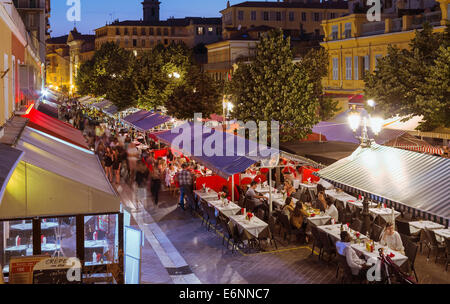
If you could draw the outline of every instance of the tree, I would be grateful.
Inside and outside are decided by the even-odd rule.
[[[78,93],[82,96],[87,95],[92,95],[95,90],[95,82],[93,81],[94,77],[94,61],[91,59],[81,64],[76,76],[75,81]]]
[[[328,72],[328,52],[324,48],[320,47],[321,48],[310,50],[307,54],[302,57],[301,65],[300,65],[304,73],[309,76],[310,81],[313,86],[314,95],[318,97],[319,104],[318,109],[318,115],[322,121],[328,120],[332,118],[336,112],[340,110],[340,107],[337,106],[339,102],[332,99],[328,97],[323,94],[323,90],[322,79],[327,76]]]
[[[187,79],[181,85],[177,86],[167,100],[166,107],[169,115],[178,119],[189,120],[193,119],[195,113],[202,113],[203,117],[208,117],[212,114],[216,113],[221,110],[221,88],[219,84],[206,74],[200,71],[197,67],[193,66],[188,72]]]
[[[369,98],[373,98],[377,103],[377,109],[385,114],[386,118],[396,114],[406,116],[406,120],[413,116],[423,116],[423,121],[418,128],[423,131],[430,131],[440,126],[450,127],[450,119],[448,113],[450,106],[450,96],[448,88],[448,77],[449,62],[448,51],[449,45],[448,25],[444,34],[435,32],[430,24],[424,24],[423,31],[416,31],[415,38],[411,41],[409,50],[389,46],[387,56],[378,59],[377,69],[374,73],[365,75],[365,95]]]
[[[133,84],[137,92],[137,100],[140,107],[148,109],[153,109],[165,105],[169,97],[177,86],[183,84],[186,78],[187,71],[192,65],[192,51],[184,44],[172,44],[166,48],[162,45],[156,46],[153,50],[144,53],[138,58],[134,69]]]
[[[280,121],[280,140],[285,141],[303,138],[311,132],[311,128],[319,121],[316,112],[318,105],[318,97],[315,93],[316,85],[309,77],[303,63],[297,64],[293,63],[293,57],[289,38],[285,38],[280,30],[269,31],[266,37],[262,37],[257,47],[255,60],[250,63],[240,63],[233,77],[231,89],[235,102],[234,114],[236,118],[245,122],[251,120],[257,123],[264,121]]]

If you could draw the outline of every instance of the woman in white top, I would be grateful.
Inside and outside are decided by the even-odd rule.
[[[392,250],[398,251],[403,254],[404,254],[404,246],[403,246],[401,238],[398,232],[394,230],[394,227],[392,223],[387,223],[386,227],[384,231],[381,236],[380,243],[383,246],[387,246]]]
[[[334,205],[332,201],[327,198],[326,199],[323,193],[319,193],[318,198],[318,199],[322,204],[325,210],[325,214],[331,217],[335,222],[339,222],[338,221],[339,216],[337,208]]]

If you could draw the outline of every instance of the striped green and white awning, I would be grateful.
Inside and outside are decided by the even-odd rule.
[[[427,218],[448,225],[450,217],[450,159],[374,144],[369,148],[360,147],[351,155],[317,172],[316,175],[347,191],[355,192],[374,201],[384,203],[400,211],[408,211],[418,216]]]

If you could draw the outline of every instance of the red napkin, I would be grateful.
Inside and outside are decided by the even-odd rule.
[[[310,215],[312,216],[310,217],[315,217],[317,215],[314,213]]]
[[[241,212],[243,216],[244,214],[244,208],[241,208]]]
[[[389,255],[389,257],[393,258],[394,256],[395,258],[395,254],[391,252]]]
[[[349,200],[346,202],[354,202],[354,200]]]

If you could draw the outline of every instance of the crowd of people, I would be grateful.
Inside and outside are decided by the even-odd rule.
[[[203,168],[182,155],[175,156],[170,148],[156,142],[145,134],[129,128],[113,119],[94,109],[82,107],[75,101],[69,101],[66,106],[61,109],[60,113],[64,113],[60,118],[82,131],[87,140],[89,148],[96,152],[105,170],[105,174],[109,181],[119,189],[122,182],[126,183],[133,188],[137,201],[144,203],[147,197],[147,190],[150,190],[154,205],[157,206],[160,200],[159,196],[161,189],[169,190],[173,193],[179,192],[178,206],[184,210],[188,207],[197,209],[193,193],[197,178],[204,174]],[[298,191],[293,185],[296,178],[295,173],[299,166],[293,170],[273,170],[272,176],[278,191],[282,192],[286,197],[284,207],[275,207],[274,216],[286,216],[292,229],[307,231],[307,226],[308,208],[320,209],[324,214],[329,215],[336,224],[339,219],[338,211],[332,200],[325,195],[325,189],[321,184],[317,184],[317,191],[304,191],[299,187]],[[344,230],[341,235],[341,240],[336,243],[337,252],[341,255],[346,257],[347,262],[353,273],[360,275],[368,270],[368,265],[350,246],[351,236]],[[256,187],[263,181],[254,178],[248,186],[238,184],[239,192],[244,194],[244,199],[252,206],[250,211],[257,213],[259,209],[268,211],[268,197],[257,194]],[[400,252],[404,250],[400,236],[393,228],[392,224],[388,223],[379,241],[383,245]],[[261,172],[255,165],[245,172],[255,176],[268,176],[267,172]],[[167,148],[167,154],[162,157],[155,157],[153,150]],[[221,191],[229,195],[229,188],[225,185]],[[309,234],[304,233],[304,241],[308,242]]]

